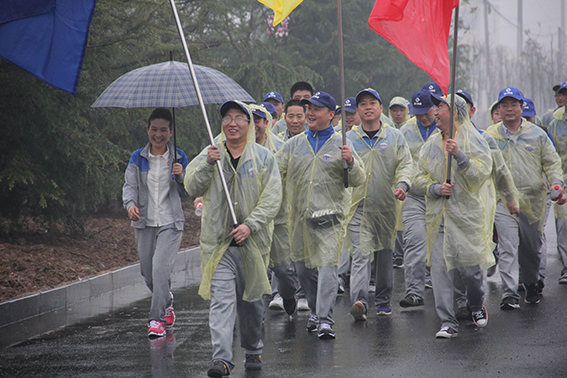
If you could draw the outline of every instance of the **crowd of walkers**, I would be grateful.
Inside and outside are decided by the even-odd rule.
[[[484,300],[487,277],[499,273],[502,281],[501,311],[519,310],[522,297],[526,307],[540,304],[544,287],[547,251],[543,229],[552,205],[557,231],[557,247],[562,268],[559,284],[567,284],[567,214],[564,178],[567,168],[567,81],[553,87],[557,106],[538,118],[533,102],[515,87],[503,88],[489,111],[489,128],[481,131],[471,120],[476,111],[472,95],[462,89],[447,97],[435,82],[427,83],[408,100],[393,96],[385,112],[381,95],[372,88],[363,89],[339,106],[329,93],[315,92],[307,81],[293,84],[287,102],[278,92],[268,92],[259,105],[227,100],[220,108],[222,128],[214,143],[189,162],[185,153],[168,142],[172,134],[172,118],[168,109],[156,108],[148,119],[149,144],[133,153],[126,171],[122,200],[134,227],[142,274],[152,294],[147,335],[161,338],[175,321],[170,279],[184,224],[181,197],[193,197],[195,207],[202,211],[200,241],[202,279],[198,294],[210,301],[209,322],[213,351],[209,377],[228,376],[233,368],[233,335],[237,318],[241,347],[245,349],[247,370],[262,369],[262,327],[265,296],[270,296],[268,308],[292,315],[297,311],[310,311],[306,329],[321,339],[335,339],[332,314],[337,294],[350,295],[352,321],[365,322],[374,305],[376,316],[392,316],[393,268],[404,269],[405,293],[398,306],[405,308],[424,306],[424,290],[431,288],[440,325],[435,338],[456,338],[460,321],[472,321],[479,328],[489,324]]]

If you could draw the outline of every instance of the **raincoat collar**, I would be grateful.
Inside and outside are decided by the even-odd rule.
[[[319,150],[325,143],[335,132],[331,123],[326,129],[315,131],[308,129],[306,133],[307,138],[313,148],[313,149],[316,154]]]

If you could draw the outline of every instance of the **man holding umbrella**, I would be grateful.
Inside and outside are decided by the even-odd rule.
[[[206,299],[211,299],[209,322],[213,347],[213,363],[208,372],[209,377],[220,377],[228,375],[234,366],[232,360],[232,346],[235,322],[238,313],[241,344],[246,353],[245,369],[250,370],[261,370],[263,304],[261,300],[264,294],[271,294],[271,288],[266,274],[273,228],[273,220],[279,210],[281,202],[281,181],[276,162],[271,152],[256,143],[255,130],[252,114],[248,106],[238,101],[227,101],[221,106],[222,128],[218,146],[212,145],[203,150],[188,166],[184,183],[187,191],[191,197],[203,196],[203,207],[200,242],[202,278],[199,294]],[[218,169],[214,165],[220,159],[239,225],[234,225],[229,212],[230,205],[227,201]]]
[[[173,307],[173,296],[170,290],[170,277],[175,259],[180,247],[183,227],[185,221],[181,204],[181,196],[186,195],[183,185],[184,171],[188,163],[185,153],[177,148],[178,162],[174,161],[174,148],[168,139],[173,135],[172,124],[172,116],[169,110],[164,108],[156,108],[151,114],[148,121],[148,129],[149,143],[143,148],[135,151],[132,155],[125,174],[125,183],[123,189],[123,202],[134,228],[142,275],[152,294],[152,302],[148,320],[148,337],[163,337],[166,333],[165,325],[173,325],[175,318]]]

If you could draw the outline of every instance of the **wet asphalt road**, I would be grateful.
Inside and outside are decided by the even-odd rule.
[[[368,322],[354,323],[348,312],[350,305],[347,294],[338,296],[334,312],[336,340],[318,340],[317,335],[306,333],[305,326],[308,316],[305,312],[297,314],[290,319],[281,312],[266,310],[264,329],[263,371],[250,373],[243,368],[244,353],[235,335],[235,367],[231,377],[490,377],[567,377],[567,286],[556,283],[560,272],[554,243],[553,239],[549,245],[548,268],[544,297],[539,305],[527,305],[522,300],[520,309],[509,312],[499,311],[500,293],[500,280],[498,273],[488,281],[486,301],[489,317],[487,328],[479,329],[469,322],[461,322],[458,338],[438,341],[434,336],[440,325],[434,310],[432,290],[426,292],[424,307],[407,310],[397,304],[403,297],[403,270],[394,270],[393,314],[389,317],[376,317],[375,306],[370,306]],[[175,291],[177,322],[164,339],[148,340],[145,325],[150,299],[145,299],[126,309],[94,318],[89,321],[0,351],[0,377],[206,377],[212,351],[208,326],[208,304],[197,295],[197,286]]]

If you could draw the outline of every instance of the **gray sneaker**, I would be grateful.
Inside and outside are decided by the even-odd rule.
[[[352,306],[350,310],[350,313],[353,317],[355,321],[365,321],[367,318],[367,310],[365,304],[361,301],[356,301]]]
[[[310,314],[310,316],[307,322],[307,324],[306,328],[308,332],[313,332],[317,331],[319,324],[319,320],[316,314]]]
[[[458,332],[455,330],[447,326],[443,326],[436,334],[435,337],[439,339],[440,338],[454,338],[458,336]]]
[[[318,329],[318,338],[321,339],[335,339],[335,333],[330,324],[326,323],[321,323]]]

